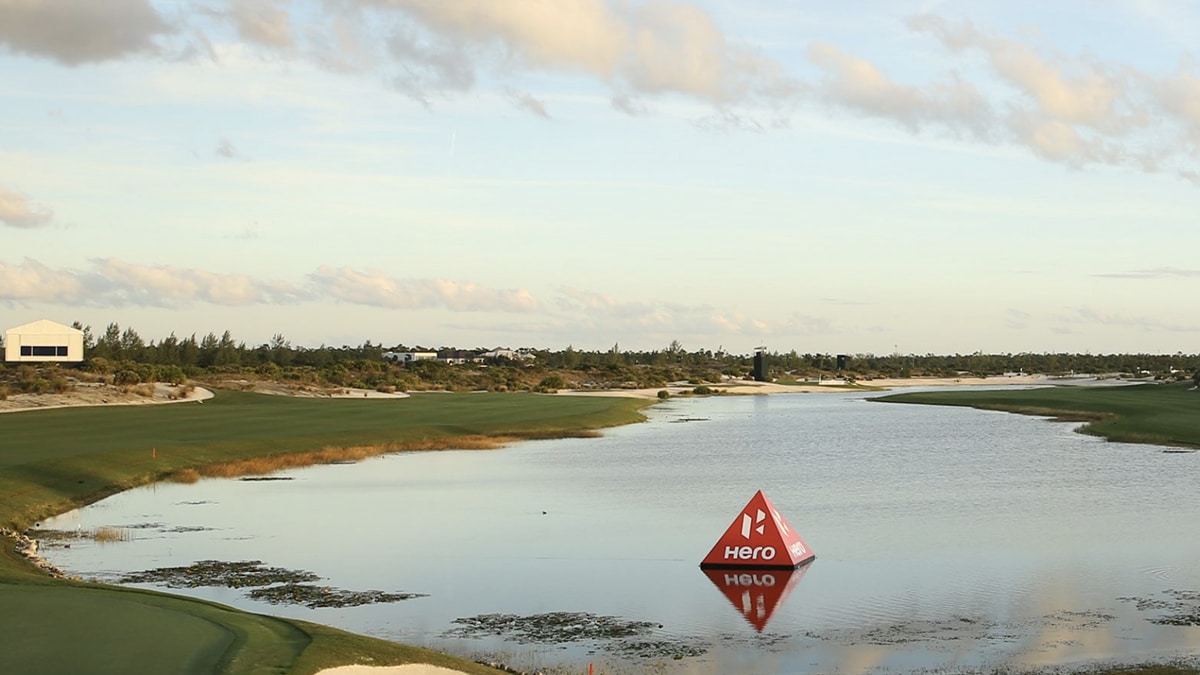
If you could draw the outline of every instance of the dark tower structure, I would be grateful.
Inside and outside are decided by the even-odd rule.
[[[753,377],[755,381],[762,382],[768,382],[767,369],[766,347],[757,347],[755,351],[753,364]]]
[[[849,356],[844,354],[840,354],[836,356],[836,364],[837,370],[841,371],[846,369],[848,365]]]

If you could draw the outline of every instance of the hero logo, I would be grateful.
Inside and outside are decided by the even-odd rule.
[[[762,535],[765,531],[765,526],[763,523],[766,517],[765,512],[759,509],[754,517],[747,513],[742,514],[741,534],[744,538],[749,539],[752,531]]]
[[[776,555],[776,551],[774,547],[768,546],[758,546],[754,547],[746,546],[726,546],[724,552],[724,559],[745,560],[756,560],[771,561]]]
[[[726,546],[724,552],[724,559],[743,560],[753,560],[770,561],[776,557],[776,549],[771,546],[753,546]],[[755,533],[761,535],[765,534],[765,522],[767,515],[763,510],[757,508],[755,514],[743,513],[741,523],[740,533],[747,541]]]

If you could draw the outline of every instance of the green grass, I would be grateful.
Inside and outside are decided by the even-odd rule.
[[[426,394],[404,399],[338,400],[305,399],[223,391],[203,404],[52,409],[0,415],[0,524],[20,530],[42,518],[185,469],[234,460],[347,446],[394,446],[417,441],[461,436],[550,437],[638,421],[646,402],[620,398],[540,396],[525,394]],[[323,668],[354,663],[373,665],[430,663],[480,675],[497,671],[453,657],[303,622],[251,614],[207,602],[138,589],[50,579],[27,565],[4,538],[0,543],[0,673],[131,673],[313,673]]]
[[[332,446],[384,445],[468,435],[535,437],[606,427],[640,420],[645,402],[621,398],[508,394],[424,394],[405,399],[334,400],[306,399],[239,392],[224,392],[210,401],[167,405],[52,409],[0,415],[0,524],[21,530],[42,518],[187,468],[237,459],[314,450]]]
[[[1200,391],[1191,391],[1191,383],[1088,387],[1068,386],[1026,389],[914,392],[885,396],[873,400],[889,402],[966,406],[978,408],[1052,417],[1066,421],[1087,421],[1081,431],[1117,441],[1191,447],[1200,447]]]

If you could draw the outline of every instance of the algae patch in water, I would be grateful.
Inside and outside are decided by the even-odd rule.
[[[1133,602],[1138,610],[1157,613],[1154,617],[1147,619],[1152,623],[1161,625],[1184,626],[1200,626],[1200,592],[1169,589],[1159,594],[1164,597],[1151,598],[1123,597],[1117,599],[1128,602]]]
[[[512,614],[486,614],[456,619],[452,622],[459,625],[443,633],[444,637],[470,638],[497,637],[523,644],[561,644],[581,642],[594,642],[601,649],[629,657],[656,658],[679,658],[702,655],[708,651],[708,645],[693,639],[656,636],[655,631],[662,628],[661,624],[579,612],[553,612],[543,614],[520,616]]]
[[[312,572],[267,566],[257,560],[232,562],[212,560],[204,560],[188,566],[162,568],[125,574],[117,582],[126,584],[141,583],[159,584],[172,588],[220,587],[253,589],[247,593],[250,598],[276,604],[300,604],[310,608],[331,607],[346,607],[377,603],[389,603],[423,596],[415,593],[393,593],[376,590],[364,591],[351,591],[312,584],[322,578]]]

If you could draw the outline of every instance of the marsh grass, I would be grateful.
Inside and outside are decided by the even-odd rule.
[[[198,467],[182,469],[171,474],[169,480],[180,483],[194,483],[203,478],[229,478],[267,475],[287,470],[328,464],[354,462],[389,453],[458,450],[494,450],[519,441],[572,437],[595,437],[600,433],[592,431],[543,431],[508,435],[470,435],[451,437],[428,438],[374,445],[360,445],[344,447],[329,446],[319,450],[248,458],[219,462]]]
[[[100,527],[91,531],[90,538],[97,542],[103,543],[122,542],[132,541],[132,536],[129,530],[125,528],[109,527]]]

